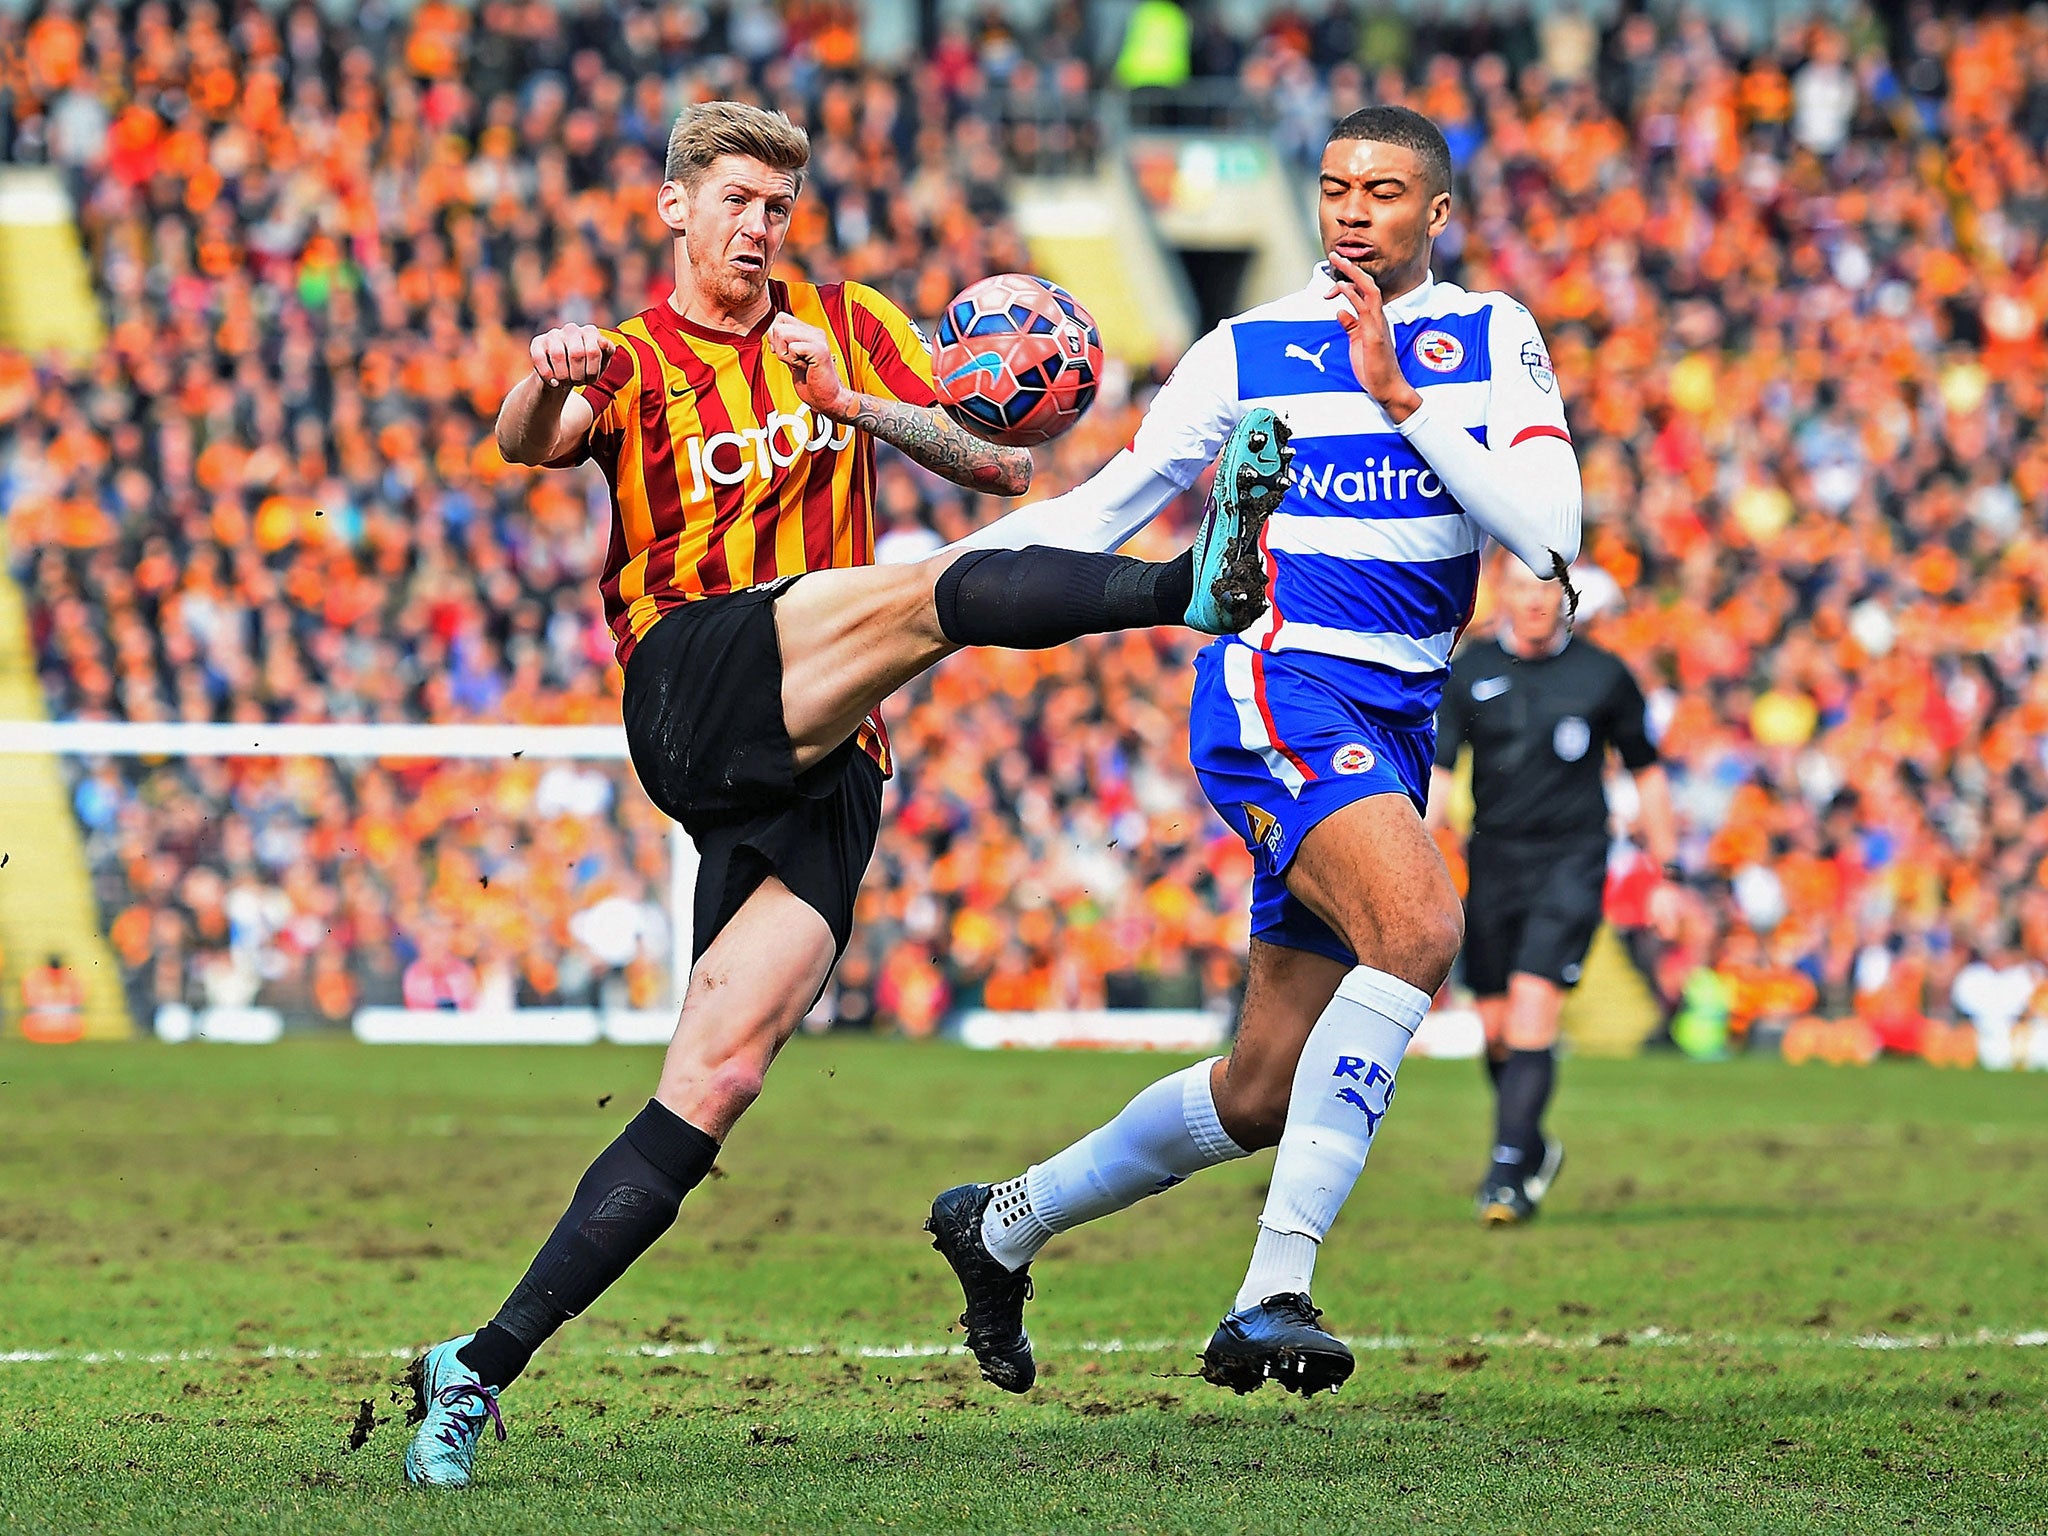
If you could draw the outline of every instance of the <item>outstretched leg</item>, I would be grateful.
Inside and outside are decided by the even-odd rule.
[[[1192,590],[1192,557],[1156,563],[1121,556],[1037,548],[1025,550],[949,552],[909,566],[811,572],[775,600],[774,612],[783,668],[783,719],[799,773],[827,755],[895,690],[963,646],[988,645],[1019,649],[1049,648],[1088,634],[1183,623]]]
[[[1225,444],[1209,502],[1193,548],[1175,560],[1153,563],[1110,554],[1047,547],[948,549],[917,565],[813,572],[776,599],[775,616],[782,663],[784,725],[799,773],[839,746],[888,695],[959,647],[979,644],[1031,650],[1059,645],[1088,634],[1183,623],[1216,635],[1242,631],[1266,611],[1265,580],[1259,533],[1286,493],[1291,456],[1284,424],[1264,409],[1249,413]]]

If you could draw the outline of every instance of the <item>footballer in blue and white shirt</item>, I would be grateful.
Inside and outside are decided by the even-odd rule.
[[[1028,1262],[1051,1236],[1176,1184],[1200,1169],[1278,1143],[1247,1276],[1203,1357],[1205,1379],[1244,1392],[1272,1378],[1299,1392],[1336,1387],[1352,1370],[1350,1349],[1322,1327],[1308,1292],[1318,1247],[1356,1180],[1392,1101],[1401,1058],[1462,942],[1462,909],[1441,855],[1422,826],[1434,746],[1433,720],[1458,636],[1472,614],[1485,542],[1494,539],[1541,577],[1563,579],[1579,548],[1582,487],[1556,378],[1534,317],[1509,296],[1432,280],[1430,250],[1450,218],[1452,167],[1442,132],[1407,108],[1373,106],[1335,125],[1319,168],[1318,215],[1326,255],[1301,290],[1226,321],[1196,343],[1156,396],[1130,447],[1075,491],[1005,517],[962,542],[971,547],[1115,549],[1197,480],[1242,420],[1271,410],[1291,433],[1294,481],[1263,530],[1268,615],[1199,653],[1190,729],[1192,763],[1208,799],[1253,853],[1252,932],[1245,1003],[1231,1057],[1185,1069],[1142,1091],[1114,1120],[1011,1180],[945,1191],[930,1227],[968,1294],[969,1343],[992,1381],[1029,1382],[1030,1343],[1021,1325]]]
[[[1351,260],[1341,238],[1299,291],[1225,321],[1195,343],[1157,394],[1129,448],[1076,490],[1005,517],[962,542],[963,547],[1117,548],[1195,481],[1247,410],[1267,405],[1292,428],[1296,483],[1266,528],[1269,614],[1244,634],[1219,640],[1200,654],[1191,728],[1195,769],[1216,811],[1245,837],[1256,861],[1253,934],[1350,962],[1348,947],[1286,891],[1280,878],[1303,835],[1346,803],[1394,789],[1424,806],[1433,751],[1433,720],[1456,640],[1472,613],[1484,543],[1494,538],[1542,577],[1555,577],[1578,553],[1581,482],[1554,370],[1533,315],[1505,293],[1469,291],[1431,277],[1382,304],[1401,371],[1423,405],[1397,424],[1352,369],[1337,262]]]

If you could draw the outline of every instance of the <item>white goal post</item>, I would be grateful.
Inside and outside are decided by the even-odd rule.
[[[624,731],[617,726],[288,723],[284,724],[45,721],[0,720],[0,753],[82,758],[310,758],[362,762],[397,759],[495,761],[630,761]],[[1223,1014],[1171,1010],[1081,1011],[999,1014],[977,1009],[963,1017],[958,1034],[964,1044],[981,1049],[1095,1048],[1198,1052],[1218,1049],[1228,1038],[1230,1020]],[[611,1015],[585,1008],[541,1008],[491,1018],[491,1042],[578,1043],[603,1038],[634,1044],[665,1043],[674,1017],[640,1013]],[[682,826],[669,824],[669,904],[673,1003],[679,1009],[688,980],[698,855]],[[482,1038],[450,1015],[372,1008],[357,1011],[354,1032],[362,1040],[458,1043]],[[1477,1018],[1468,1009],[1433,1012],[1411,1048],[1420,1055],[1475,1056],[1481,1046]],[[242,1015],[269,1014],[267,1009],[211,1009],[222,1017],[213,1038],[233,1039]],[[246,1035],[249,1040],[276,1038],[275,1015]]]
[[[0,753],[86,758],[321,758],[333,760],[456,759],[479,761],[550,760],[629,761],[623,727],[613,726],[306,723],[267,724],[170,722],[32,721],[0,721]],[[679,1008],[688,980],[698,853],[684,828],[671,822],[669,840],[670,969],[674,1004]]]

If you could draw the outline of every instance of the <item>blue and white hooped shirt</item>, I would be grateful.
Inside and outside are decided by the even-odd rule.
[[[1434,710],[1456,638],[1472,613],[1486,533],[1420,449],[1363,389],[1352,368],[1327,268],[1319,268],[1305,289],[1224,322],[1191,349],[1154,402],[1130,449],[1137,462],[1182,484],[1193,482],[1246,411],[1269,406],[1293,429],[1295,484],[1266,528],[1269,613],[1237,642],[1271,652],[1301,652],[1369,665],[1342,671],[1362,702],[1416,719]],[[1570,437],[1547,352],[1530,312],[1500,293],[1470,293],[1453,284],[1428,281],[1385,305],[1403,373],[1426,402],[1421,416],[1462,429],[1482,448]]]
[[[1542,576],[1577,555],[1581,488],[1555,375],[1534,318],[1512,298],[1428,280],[1384,305],[1405,376],[1422,397],[1423,406],[1397,427],[1355,378],[1329,267],[1318,265],[1304,289],[1224,322],[1194,344],[1154,399],[1130,446],[1081,487],[990,523],[956,547],[1115,549],[1196,480],[1249,409],[1270,406],[1293,429],[1295,484],[1265,530],[1270,613],[1235,642],[1305,661],[1326,657],[1333,682],[1361,703],[1416,722],[1433,715],[1457,634],[1472,614],[1483,542],[1492,535]]]

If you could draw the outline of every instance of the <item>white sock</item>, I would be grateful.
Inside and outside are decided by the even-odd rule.
[[[1254,1305],[1275,1294],[1309,1291],[1318,1247],[1362,1171],[1376,1131],[1394,1096],[1394,1078],[1409,1042],[1430,1005],[1428,994],[1384,972],[1360,965],[1348,974],[1311,1032],[1296,1068],[1285,1125],[1248,1273],[1233,1304],[1236,1310]]]
[[[997,1185],[983,1220],[983,1239],[992,1255],[1012,1271],[1028,1263],[1052,1236],[1166,1189],[1198,1170],[1248,1155],[1224,1132],[1217,1115],[1211,1087],[1212,1058],[1161,1079],[1143,1090],[1110,1122],[1020,1176]]]

